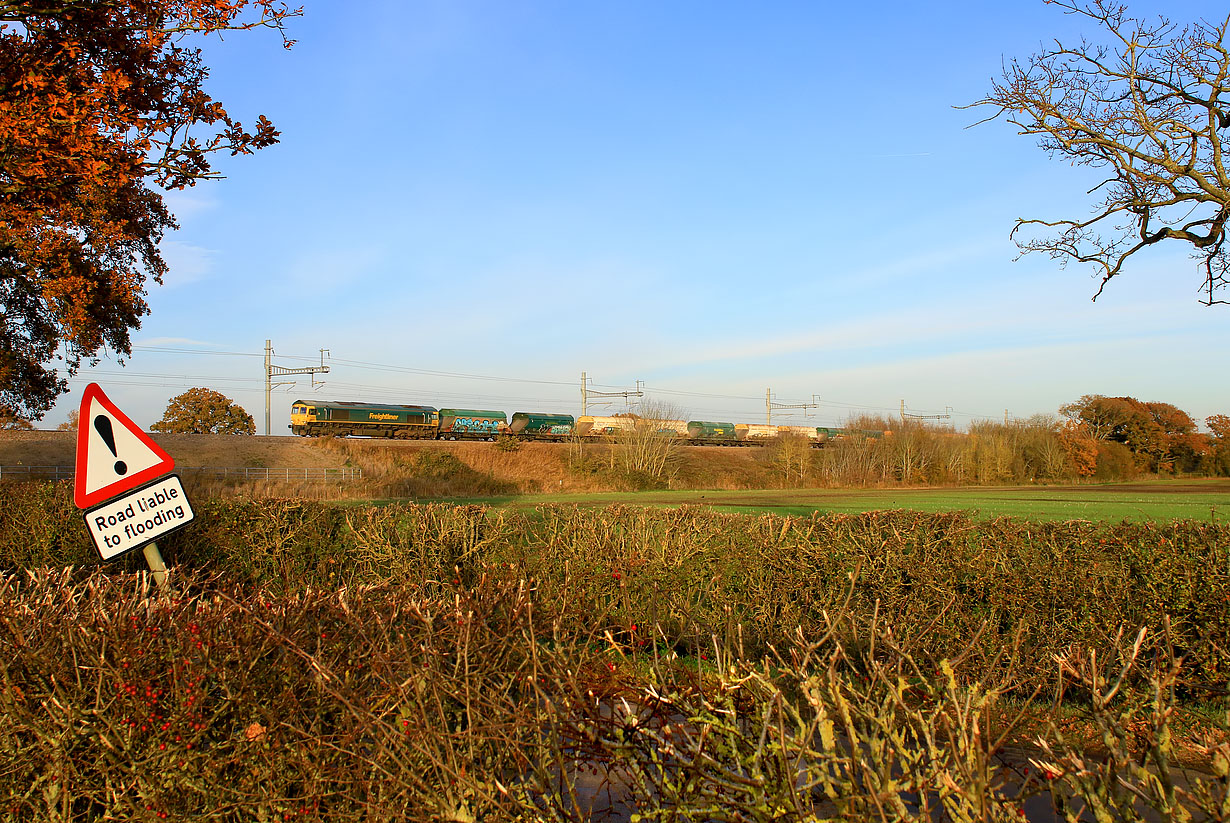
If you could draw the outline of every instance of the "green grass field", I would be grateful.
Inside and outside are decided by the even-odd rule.
[[[930,512],[961,510],[982,518],[1008,516],[1034,520],[1083,520],[1116,522],[1124,520],[1168,521],[1186,519],[1225,521],[1230,518],[1230,479],[1197,479],[1061,486],[930,488],[922,489],[827,489],[648,492],[545,495],[478,499],[464,501],[521,508],[548,503],[603,505],[614,503],[670,507],[699,504],[727,511],[805,515],[815,512],[851,513],[891,509],[905,509]]]

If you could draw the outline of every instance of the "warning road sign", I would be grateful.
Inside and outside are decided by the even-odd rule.
[[[80,508],[85,509],[119,495],[153,479],[169,473],[174,467],[173,459],[108,399],[97,384],[91,383],[85,390],[79,413],[75,487],[75,503]]]
[[[177,475],[169,475],[84,513],[84,519],[94,544],[102,559],[109,560],[127,551],[144,546],[194,520],[194,513]]]

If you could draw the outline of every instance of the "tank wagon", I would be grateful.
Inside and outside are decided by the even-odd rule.
[[[812,446],[818,448],[829,442],[850,437],[878,438],[891,433],[871,430],[851,430],[829,427],[782,426],[769,424],[736,424],[719,422],[693,421],[687,424],[689,442],[700,445],[718,445],[747,446],[772,444],[775,438],[788,434],[804,437],[811,442]]]
[[[630,431],[634,428],[635,422],[632,418],[611,416],[580,416],[576,422],[576,434],[580,436],[593,436],[614,435],[621,432]]]
[[[440,409],[438,413],[439,421],[439,439],[492,439],[508,429],[507,416],[501,411],[456,409]]]
[[[708,445],[738,445],[736,434],[736,425],[732,423],[703,421],[692,421],[687,424],[687,435],[690,441]]]
[[[656,434],[664,434],[687,439],[689,435],[689,424],[682,420],[655,420],[622,416],[583,416],[577,419],[576,432],[581,436],[616,435],[620,433],[637,431],[642,423],[653,428],[639,428],[640,431],[651,431]]]
[[[839,430],[834,429],[826,430],[819,427],[789,426],[766,424],[749,424],[713,423],[702,421],[694,421],[688,424],[689,440],[706,445],[766,445],[782,435],[789,434],[804,437],[816,446],[833,438],[826,432]]]
[[[852,437],[859,437],[867,439],[877,439],[887,435],[891,435],[892,431],[886,431],[859,429],[856,430],[852,429],[821,427],[817,427],[816,431],[821,440],[828,440]]]
[[[778,436],[778,427],[773,425],[763,424],[736,424],[735,429],[736,439],[740,441],[759,441],[766,442]]]
[[[547,440],[562,440],[572,434],[576,422],[572,415],[523,412],[515,412],[508,427],[508,433],[512,435]]]
[[[495,410],[439,408],[423,405],[402,405],[339,401],[295,400],[292,405],[290,429],[293,434],[303,436],[353,436],[404,439],[493,440],[502,435],[527,440],[560,441],[570,437],[611,439],[636,430],[640,419],[630,416],[580,416],[554,413],[516,412],[509,418],[504,412]],[[878,437],[892,433],[821,427],[785,426],[704,421],[650,420],[653,433],[672,437],[690,445],[762,446],[787,433],[807,438],[815,448],[830,441],[851,436]]]
[[[652,421],[644,421],[651,424],[653,432],[659,434],[668,434],[682,438],[689,438],[689,423],[682,420],[654,420]]]

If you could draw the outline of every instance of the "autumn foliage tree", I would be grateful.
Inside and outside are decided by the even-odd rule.
[[[197,44],[204,35],[266,27],[278,32],[288,47],[283,22],[300,13],[275,0],[0,0],[0,405],[24,417],[39,419],[68,387],[59,365],[70,375],[105,348],[122,357],[131,353],[130,335],[147,312],[146,280],[158,283],[168,268],[157,246],[165,231],[177,227],[163,200],[162,190],[185,188],[214,175],[210,160],[215,153],[247,154],[277,142],[278,131],[263,115],[249,131],[203,89],[209,73]]]
[[[1214,470],[1220,475],[1230,475],[1230,415],[1218,414],[1207,417],[1205,421],[1206,425],[1212,434],[1211,454]]]
[[[1222,414],[1218,414],[1206,418],[1206,425],[1210,430],[1215,438],[1220,442],[1230,443],[1230,416]]]
[[[79,410],[74,409],[69,411],[66,421],[58,425],[56,431],[66,431],[75,432],[79,430]]]
[[[241,407],[220,393],[206,388],[192,388],[170,400],[162,419],[151,426],[151,431],[165,433],[255,435],[255,425],[254,418]]]
[[[1168,403],[1156,401],[1144,402],[1131,397],[1109,397],[1098,395],[1085,395],[1075,402],[1061,407],[1060,413],[1080,426],[1096,440],[1122,444],[1129,449],[1142,469],[1159,472],[1196,469],[1202,456],[1209,451],[1208,438],[1196,432],[1196,424],[1187,413]]]
[[[1068,419],[1058,429],[1059,442],[1076,474],[1080,477],[1092,477],[1097,469],[1097,458],[1098,452],[1096,440],[1090,435],[1088,426],[1080,420]]]
[[[1003,118],[1054,158],[1095,170],[1100,180],[1084,186],[1096,199],[1088,216],[1053,220],[1022,219],[1012,231],[1023,252],[1042,252],[1063,263],[1074,262],[1091,265],[1102,281],[1095,298],[1135,254],[1152,246],[1185,244],[1203,269],[1204,304],[1227,303],[1218,297],[1230,281],[1230,251],[1225,244],[1230,213],[1230,174],[1224,161],[1230,127],[1230,14],[1181,26],[1165,18],[1134,19],[1120,0],[1045,0],[1065,12],[1089,22],[1096,33],[1075,43],[1056,42],[1028,58],[1012,60],[986,97],[972,104],[994,110],[990,119]]]

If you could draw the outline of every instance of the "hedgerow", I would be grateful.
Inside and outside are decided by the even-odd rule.
[[[599,627],[581,628],[585,596],[545,595],[530,584],[479,570],[469,584],[444,580],[430,592],[406,583],[295,589],[178,571],[172,593],[162,596],[147,574],[68,570],[10,573],[0,583],[0,820],[220,821],[594,820],[608,813],[635,820],[1016,820],[1038,803],[1094,812],[1099,819],[1180,818],[1179,808],[1207,821],[1230,818],[1230,743],[1207,739],[1212,774],[1176,772],[1173,720],[1179,661],[1141,656],[1143,642],[1114,642],[1103,656],[1066,655],[1058,683],[1085,688],[1104,751],[1095,758],[1053,726],[1033,753],[1011,751],[1007,677],[980,677],[964,645],[938,657],[923,643],[899,638],[888,621],[863,622],[838,606],[814,636],[795,630],[759,659],[712,633],[706,652],[686,661],[670,653],[662,626],[640,626],[651,642],[643,645]],[[1134,678],[1144,687],[1122,690]]]
[[[660,510],[615,505],[595,510],[551,505],[525,513],[441,504],[354,507],[295,500],[210,500],[199,505],[197,522],[161,542],[163,556],[174,568],[203,570],[281,593],[373,583],[398,583],[429,591],[445,582],[469,583],[481,571],[533,582],[542,597],[578,603],[579,620],[623,633],[632,625],[661,624],[677,652],[689,654],[706,644],[709,631],[738,636],[753,656],[796,628],[813,634],[838,605],[862,619],[887,619],[899,637],[924,637],[935,650],[967,646],[973,665],[1011,667],[1030,683],[1052,675],[1056,658],[1077,647],[1104,648],[1122,627],[1169,628],[1186,668],[1182,687],[1196,694],[1225,687],[1230,668],[1230,525],[1200,522],[1095,524],[1087,522],[1037,523],[1008,519],[976,521],[963,514],[926,514],[904,511],[801,517],[724,514],[701,508]],[[0,524],[0,568],[88,566],[98,563],[66,485],[6,484],[0,487],[0,504],[9,515]],[[136,571],[143,564],[138,553],[113,568]]]

